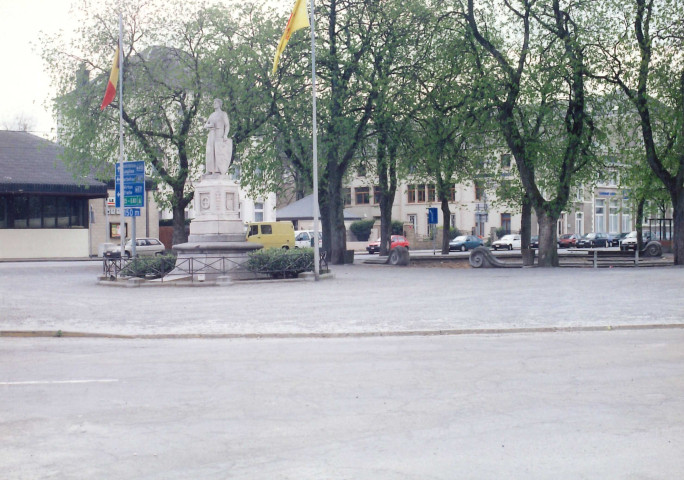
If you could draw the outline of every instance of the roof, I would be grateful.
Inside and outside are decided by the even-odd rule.
[[[88,176],[77,179],[67,168],[60,157],[63,151],[62,147],[54,143],[29,133],[20,131],[0,131],[0,193],[29,193],[52,194],[69,194],[90,197],[104,197],[107,193],[106,184]]]
[[[279,220],[302,220],[313,219],[313,195],[309,195],[276,211],[276,218]],[[362,218],[355,214],[351,213],[348,209],[344,209],[344,220],[358,220]]]

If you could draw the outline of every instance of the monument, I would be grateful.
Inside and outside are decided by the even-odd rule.
[[[205,172],[195,187],[194,199],[197,216],[190,222],[190,234],[187,243],[174,245],[173,249],[177,254],[175,274],[192,270],[193,280],[198,281],[208,280],[224,283],[243,277],[247,273],[241,266],[247,261],[249,252],[262,248],[259,244],[246,241],[244,224],[240,216],[239,190],[237,185],[227,174],[232,154],[232,139],[228,136],[230,127],[228,115],[222,108],[222,101],[217,98],[214,102],[215,111],[209,116],[204,126],[208,131],[205,166]]]

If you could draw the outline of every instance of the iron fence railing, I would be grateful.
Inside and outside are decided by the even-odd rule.
[[[294,255],[285,257],[280,261],[275,263],[271,262],[260,265],[257,260],[248,265],[243,256],[192,257],[171,259],[171,261],[153,261],[143,258],[104,258],[103,263],[103,276],[111,280],[136,277],[164,281],[176,280],[180,277],[186,277],[190,281],[196,281],[200,278],[215,277],[227,274],[238,275],[242,278],[262,278],[266,275],[274,277],[286,278],[294,272],[314,271],[314,264],[312,255]],[[327,255],[321,251],[320,260],[320,272],[328,272]]]

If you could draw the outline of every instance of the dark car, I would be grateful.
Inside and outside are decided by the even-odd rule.
[[[462,236],[458,236],[451,240],[449,244],[449,251],[464,251],[478,247],[483,245],[483,241],[479,237],[472,235],[464,235]]]
[[[611,239],[607,234],[603,233],[589,233],[582,236],[576,243],[577,248],[587,248],[606,247],[610,245]]]
[[[539,237],[536,235],[532,236],[531,237],[529,247],[530,248],[539,248]]]
[[[576,234],[564,234],[559,237],[558,244],[558,248],[571,248],[577,246],[577,242],[581,237]]]
[[[615,247],[619,247],[622,241],[628,234],[628,232],[625,232],[614,235],[612,238],[611,246]]]

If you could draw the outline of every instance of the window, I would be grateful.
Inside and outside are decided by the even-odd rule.
[[[249,236],[254,236],[259,234],[259,226],[257,225],[253,225],[251,226],[250,227]]]
[[[575,233],[579,235],[583,235],[584,233],[584,223],[583,214],[582,212],[578,212],[576,213],[575,224]]]
[[[261,233],[265,235],[271,235],[272,233],[272,225],[261,225]]]
[[[365,177],[367,174],[367,167],[365,163],[362,163],[358,166],[357,171],[358,176],[363,177]]]
[[[380,203],[381,194],[381,190],[379,186],[374,186],[373,189],[373,203],[377,205],[378,204]]]
[[[417,202],[419,203],[424,203],[426,200],[425,184],[420,184],[416,186]]]
[[[632,231],[632,227],[631,216],[629,213],[622,212],[622,232],[628,232]]]
[[[7,216],[8,218],[7,209],[7,199],[4,197],[0,197],[0,228],[6,228],[8,227]]]
[[[343,196],[344,204],[345,206],[350,205],[351,205],[351,188],[344,188],[343,191]]]
[[[504,229],[506,234],[510,234],[511,232],[511,214],[509,213],[502,213],[501,216],[501,228]]]
[[[28,199],[28,208],[29,212],[28,219],[28,228],[42,228],[42,217],[41,198],[36,196],[30,196]]]
[[[605,232],[605,199],[596,199],[595,204],[595,232]]]
[[[436,200],[436,189],[434,184],[429,184],[427,187],[427,201],[430,202],[435,202]]]
[[[455,202],[456,200],[456,185],[454,184],[453,183],[450,187],[449,201],[451,202]]]
[[[410,223],[412,225],[414,233],[416,230],[417,216],[415,215],[408,215],[408,223]]]
[[[120,223],[110,223],[109,227],[110,233],[110,238],[115,239],[120,239]],[[129,237],[128,230],[128,224],[125,224],[125,233],[126,237]]]
[[[370,200],[369,187],[355,187],[355,200],[356,204],[369,204]]]
[[[509,169],[511,166],[511,154],[502,154],[501,157],[501,167],[505,169]]]
[[[484,195],[484,187],[481,182],[477,181],[474,182],[475,192],[475,200],[482,200]]]
[[[412,184],[408,186],[407,195],[407,199],[408,203],[416,203],[416,185]]]
[[[584,188],[581,186],[577,188],[576,193],[576,201],[580,202],[584,200]]]
[[[609,207],[609,233],[615,233],[619,232],[619,217],[618,213],[619,209],[618,200],[611,200]]]
[[[254,219],[256,222],[260,222],[264,221],[264,203],[262,202],[255,202],[254,207]]]
[[[452,213],[451,215],[450,213],[450,226],[451,228],[455,228],[456,226],[456,214]]]

